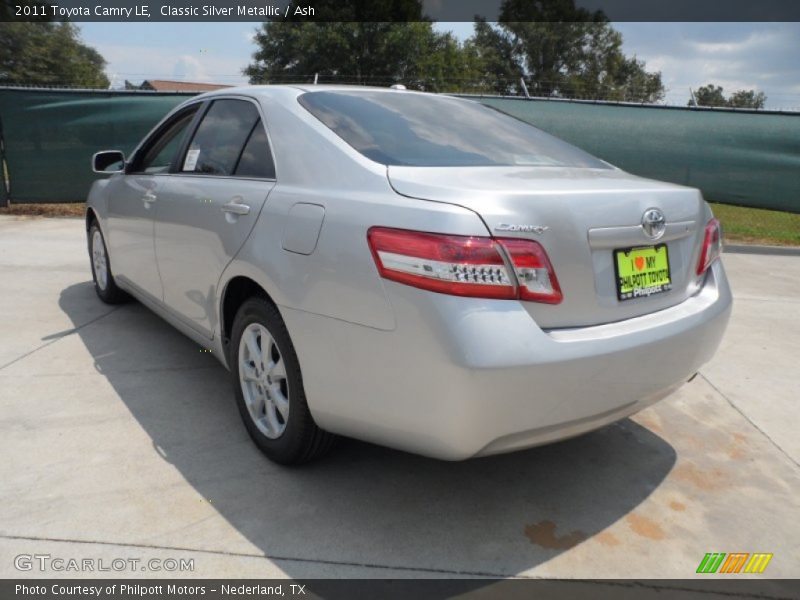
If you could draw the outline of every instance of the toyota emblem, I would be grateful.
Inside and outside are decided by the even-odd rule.
[[[658,239],[663,235],[666,227],[666,220],[662,211],[657,208],[650,208],[645,211],[642,220],[642,227],[646,235],[652,239]]]

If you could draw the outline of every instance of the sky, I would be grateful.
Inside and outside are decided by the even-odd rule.
[[[800,23],[613,23],[614,27],[623,34],[623,52],[645,60],[648,70],[660,70],[667,91],[665,101],[669,104],[685,105],[689,97],[689,88],[711,83],[722,86],[727,94],[739,89],[755,89],[767,93],[767,108],[800,110]],[[82,23],[81,28],[84,41],[98,50],[108,61],[107,72],[114,86],[121,86],[126,79],[138,83],[145,79],[174,79],[220,83],[243,84],[247,82],[240,70],[249,63],[254,47],[252,36],[258,23]],[[451,31],[462,41],[472,33],[472,23],[435,23],[439,31]]]

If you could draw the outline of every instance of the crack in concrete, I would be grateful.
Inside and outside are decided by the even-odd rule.
[[[81,329],[98,321],[113,313],[122,307],[118,306],[101,315],[90,320],[76,327],[68,333],[55,338],[35,348],[0,366],[0,371],[49,346],[76,333]]]
[[[16,377],[23,378],[40,377],[44,378],[67,377],[78,377],[100,375],[100,376],[115,375],[125,375],[155,373],[170,372],[199,371],[224,369],[221,364],[213,364],[215,365],[197,366],[157,367],[149,368],[111,370],[113,371],[75,372],[75,371],[56,373],[14,374],[10,375],[6,374],[0,374],[0,378],[12,378]]]
[[[744,301],[762,302],[769,303],[777,303],[796,304],[800,304],[800,300],[792,298],[786,297],[770,297],[770,298],[754,296],[735,296],[735,302]]]
[[[758,431],[782,454],[796,467],[800,470],[800,464],[790,455],[766,432],[760,427],[744,412],[723,392],[712,382],[709,379],[702,371],[699,375],[735,410],[749,423]]]

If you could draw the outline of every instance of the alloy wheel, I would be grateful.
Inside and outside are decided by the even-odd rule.
[[[278,439],[286,429],[289,416],[289,388],[285,363],[281,352],[274,338],[264,326],[259,323],[251,323],[243,331],[239,345],[238,358],[239,377],[244,400],[251,418],[259,430],[270,439]]]

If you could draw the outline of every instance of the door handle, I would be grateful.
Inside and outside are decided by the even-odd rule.
[[[230,201],[221,207],[222,212],[230,213],[238,215],[245,215],[249,214],[250,210],[250,206],[246,204]]]
[[[152,203],[156,201],[157,197],[152,191],[148,190],[143,196],[142,198],[143,202],[148,203]]]

